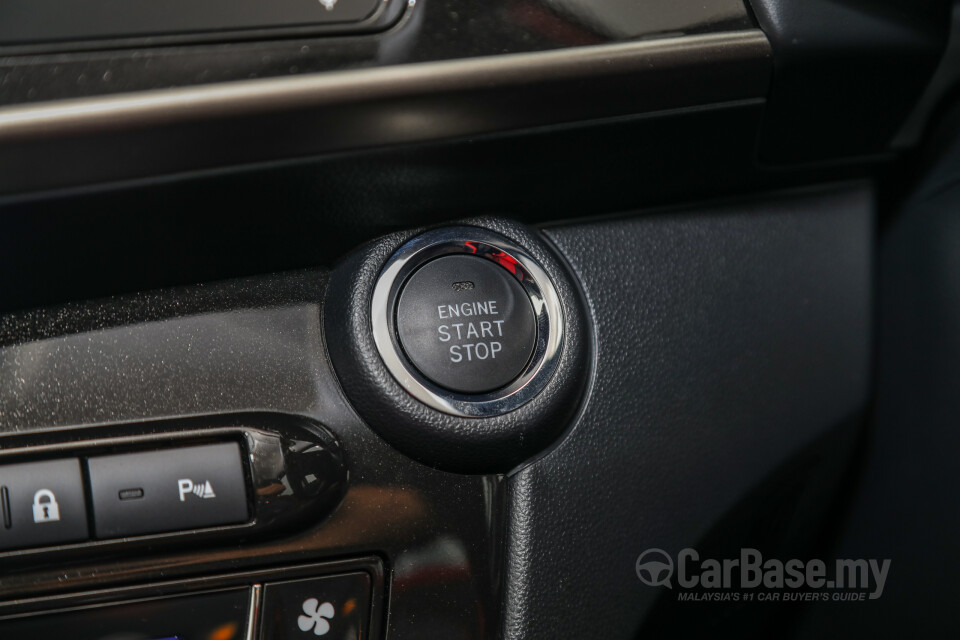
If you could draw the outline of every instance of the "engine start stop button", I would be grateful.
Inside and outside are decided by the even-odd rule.
[[[405,355],[421,373],[436,384],[457,392],[472,394],[484,393],[506,386],[522,373],[533,353],[537,337],[536,321],[531,303],[522,286],[506,269],[485,258],[467,255],[451,255],[438,258],[422,266],[409,278],[400,295],[396,315],[397,334]]]

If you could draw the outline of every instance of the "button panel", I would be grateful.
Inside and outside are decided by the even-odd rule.
[[[249,618],[250,588],[238,588],[217,592],[158,599],[150,599],[54,613],[44,613],[0,621],[0,637],[13,639],[56,640],[146,640],[215,639],[240,640]]]
[[[107,538],[192,529],[245,522],[249,517],[247,496],[239,444],[234,443],[218,444],[141,453],[125,454],[90,458],[88,462],[94,513],[95,531],[98,538]]]
[[[207,589],[196,592],[196,581],[191,579],[192,589],[187,583],[135,584],[118,588],[59,595],[47,602],[0,602],[0,638],[35,638],[40,639],[68,637],[72,640],[103,640],[110,638],[157,640],[221,639],[226,640],[301,640],[319,637],[341,640],[361,640],[382,636],[384,572],[381,560],[372,557],[202,577]]]
[[[88,521],[79,459],[67,459],[0,466],[0,551],[81,541],[88,538]]]
[[[92,428],[78,435],[59,431],[40,444],[32,445],[32,438],[8,438],[0,450],[0,565],[28,564],[36,554],[61,551],[47,548],[70,543],[73,553],[94,552],[134,543],[132,537],[151,536],[150,545],[176,545],[181,538],[201,539],[241,535],[249,537],[303,527],[328,515],[343,500],[349,479],[346,461],[337,438],[323,425],[300,417],[276,414],[224,415],[125,425],[121,437],[115,427]],[[46,460],[54,449],[61,458]]]

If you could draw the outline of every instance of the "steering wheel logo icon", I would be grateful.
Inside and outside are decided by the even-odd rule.
[[[637,559],[635,568],[638,578],[645,584],[652,586],[665,586],[672,589],[670,579],[674,571],[674,566],[672,557],[662,549],[653,548],[645,550]]]

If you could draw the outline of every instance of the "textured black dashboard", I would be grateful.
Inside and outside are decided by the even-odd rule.
[[[834,602],[811,605],[797,632],[797,637],[879,637],[912,634],[925,637],[950,636],[960,622],[960,611],[955,605],[958,594],[960,512],[952,507],[960,493],[960,478],[956,462],[960,446],[958,381],[960,377],[960,230],[956,213],[960,204],[960,113],[955,102],[931,139],[928,170],[896,214],[883,221],[878,250],[878,281],[875,423],[866,447],[867,457],[857,481],[861,489],[837,526],[840,532],[833,552],[838,557],[853,555],[891,559],[891,576],[882,598],[850,608]]]
[[[866,409],[870,374],[873,221],[870,191],[855,186],[787,196],[769,201],[547,229],[546,234],[569,260],[580,279],[593,312],[597,346],[596,377],[585,408],[568,436],[555,450],[511,478],[506,627],[507,638],[635,637],[663,589],[641,584],[633,564],[644,549],[661,548],[673,553],[700,540],[732,506],[796,453]]]

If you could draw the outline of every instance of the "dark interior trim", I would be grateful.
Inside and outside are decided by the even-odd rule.
[[[725,33],[572,48],[563,50],[229,83],[193,88],[151,91],[100,98],[87,98],[0,109],[0,193],[8,194],[292,158],[385,145],[430,141],[765,97],[770,79],[771,53],[767,39],[758,29]]]

